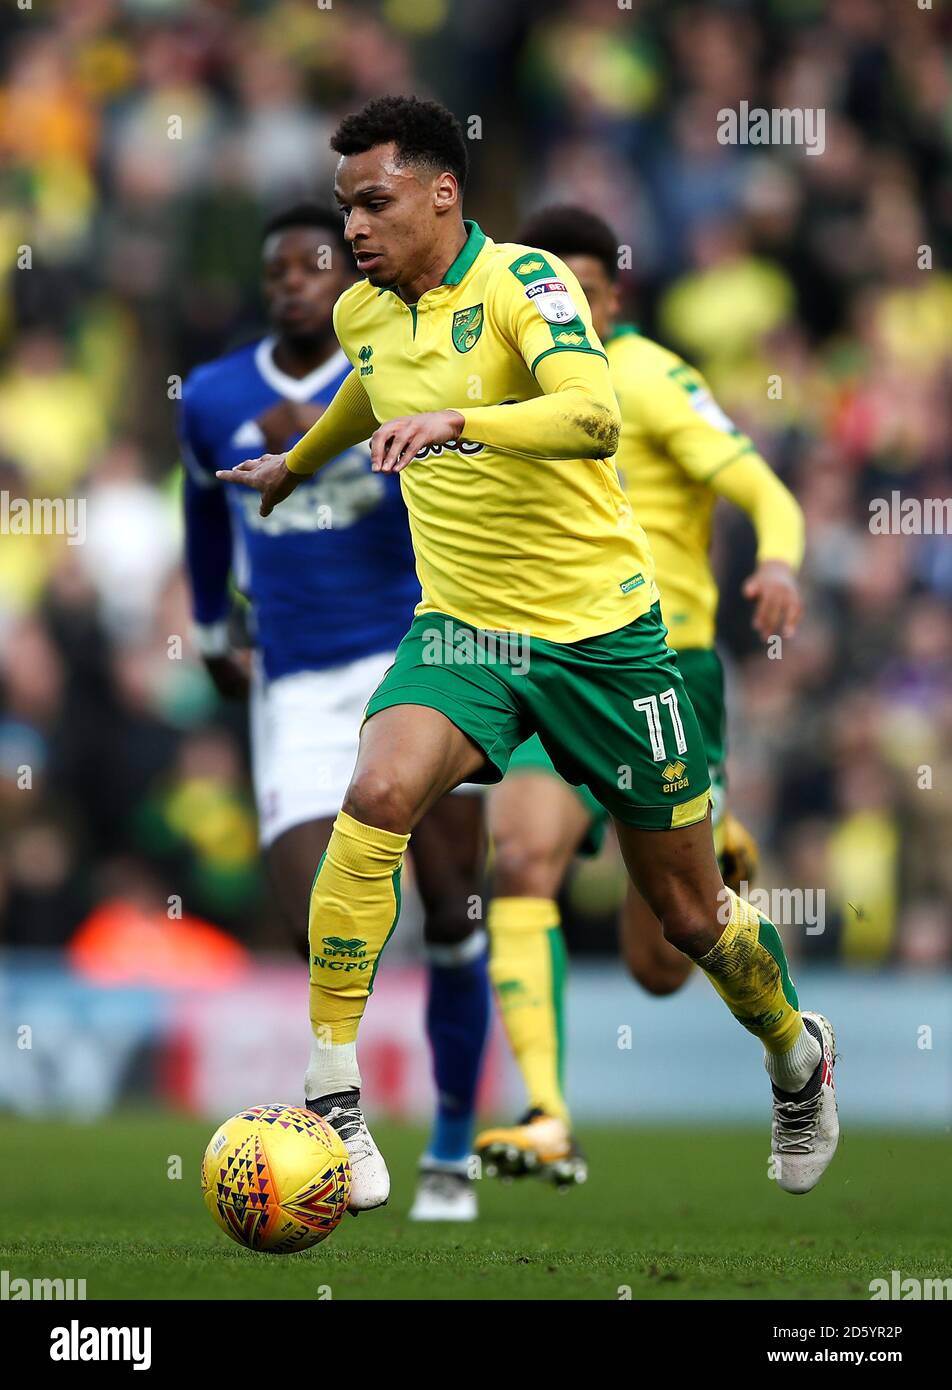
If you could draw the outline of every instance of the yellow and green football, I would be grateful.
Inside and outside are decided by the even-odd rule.
[[[301,1251],[326,1239],[337,1227],[348,1205],[352,1175],[346,1148],[334,1129],[321,1117],[304,1108],[275,1104],[248,1108],[225,1122],[216,1130],[203,1156],[201,1175],[203,1198],[212,1218],[230,1238],[254,1251],[282,1254]]]

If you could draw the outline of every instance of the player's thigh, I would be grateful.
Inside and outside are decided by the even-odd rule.
[[[333,818],[327,817],[293,826],[275,839],[263,852],[273,896],[288,939],[304,957],[308,960],[308,911],[311,887],[317,867],[330,839],[334,822]]]
[[[384,708],[367,718],[361,731],[356,765],[342,808],[354,818],[397,833],[410,833],[437,801],[460,782],[471,779],[485,768],[485,754],[450,719],[435,709],[423,705],[399,704]]]
[[[512,751],[522,739],[520,710],[508,670],[498,670],[469,655],[478,650],[468,627],[442,614],[418,615],[399,647],[392,665],[368,703],[356,768],[344,807],[349,813],[383,828],[407,833],[445,793],[465,781],[496,781],[504,774]],[[470,638],[461,645],[456,637]]]
[[[696,959],[712,948],[722,933],[725,891],[716,859],[709,814],[692,824],[664,830],[640,828],[615,820],[619,844],[631,880],[661,923],[665,937],[672,945]]]
[[[541,739],[557,770],[571,783],[588,787],[601,805],[619,821],[636,828],[665,830],[694,822],[707,814],[710,784],[703,738],[656,605],[624,629],[572,644],[533,644],[532,714]]]
[[[682,985],[690,973],[692,966],[690,958],[666,940],[658,917],[630,881],[622,908],[619,930],[622,955],[629,972],[649,993],[660,996],[672,993]]]
[[[573,858],[591,825],[591,814],[572,788],[553,772],[512,770],[489,794],[489,826],[493,849],[493,890],[496,896],[555,898]]]

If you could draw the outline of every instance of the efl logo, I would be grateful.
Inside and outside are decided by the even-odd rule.
[[[577,310],[566,285],[557,279],[535,280],[525,287],[525,295],[549,324],[564,324],[573,321],[577,315]]]

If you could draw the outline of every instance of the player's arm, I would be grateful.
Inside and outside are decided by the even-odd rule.
[[[371,442],[373,467],[380,471],[401,471],[424,445],[466,439],[511,453],[543,459],[607,458],[616,452],[620,427],[620,416],[604,352],[592,329],[587,304],[577,281],[560,261],[550,257],[548,262],[534,261],[539,267],[534,284],[558,283],[563,290],[548,293],[575,315],[555,322],[542,311],[552,312],[544,291],[527,294],[527,286],[512,267],[503,267],[488,291],[484,312],[504,338],[521,354],[544,394],[512,404],[458,408],[394,420],[380,426]],[[524,253],[513,266],[528,260]],[[543,264],[550,280],[542,274]]]
[[[207,670],[219,693],[228,698],[244,698],[248,689],[248,672],[233,655],[228,634],[228,619],[231,605],[229,582],[232,560],[232,535],[226,500],[201,437],[200,427],[187,391],[179,417],[179,432],[184,470],[185,566],[191,597],[195,640]]]
[[[743,585],[744,596],[756,603],[752,624],[765,642],[771,635],[792,636],[800,619],[802,606],[797,577],[804,551],[804,521],[801,508],[792,494],[758,453],[751,451],[741,455],[714,474],[709,483],[713,490],[745,511],[751,519],[757,538],[757,568]]]
[[[267,454],[257,459],[245,461],[232,470],[221,470],[216,475],[219,479],[252,488],[261,494],[260,514],[266,516],[291,493],[303,477],[309,476],[349,448],[367,439],[378,425],[368,396],[356,372],[352,370],[342,383],[330,404],[317,421],[288,453]]]
[[[757,569],[747,580],[742,592],[756,604],[752,622],[763,641],[773,634],[792,636],[803,610],[796,578],[804,550],[804,523],[800,505],[752,444],[720,410],[700,375],[684,364],[672,371],[645,374],[644,380],[624,384],[622,406],[635,412],[656,444],[664,448],[691,478],[734,503],[750,516],[757,538]]]

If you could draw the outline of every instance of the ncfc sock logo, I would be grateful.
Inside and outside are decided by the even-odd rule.
[[[341,971],[366,970],[372,963],[366,952],[367,941],[358,938],[346,939],[333,936],[321,938],[325,949],[323,955],[314,954],[312,963],[320,968]]]

